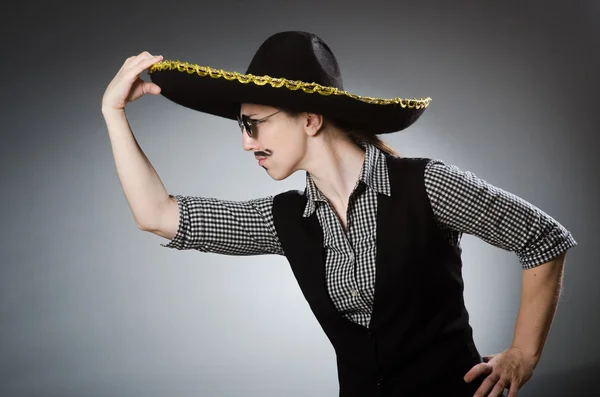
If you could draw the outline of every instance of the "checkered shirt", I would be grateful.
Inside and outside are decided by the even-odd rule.
[[[550,216],[526,201],[479,178],[474,174],[432,158],[425,168],[424,180],[427,194],[439,226],[450,243],[460,248],[460,239],[464,233],[475,236],[496,247],[515,252],[523,269],[530,269],[547,262],[577,244],[570,232]],[[365,143],[366,155],[357,183],[349,199],[347,213],[347,229],[345,233],[327,198],[319,191],[310,175],[306,174],[306,194],[308,199],[303,216],[308,217],[315,212],[323,230],[326,253],[326,280],[329,294],[338,311],[348,319],[368,327],[373,303],[375,279],[377,193],[390,195],[391,191],[385,155],[374,146]],[[160,246],[171,248],[234,255],[284,254],[275,229],[272,210],[273,196],[240,201],[231,201],[214,198],[176,195],[180,216],[178,230],[172,240]]]

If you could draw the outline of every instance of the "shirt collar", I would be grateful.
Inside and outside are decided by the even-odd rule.
[[[361,183],[377,193],[384,194],[390,196],[391,192],[388,173],[388,169],[385,154],[372,144],[366,143],[359,144],[365,149],[365,158],[358,179],[357,186]],[[312,215],[315,210],[318,202],[327,202],[326,198],[315,184],[310,174],[306,172],[306,188],[305,193],[308,199],[303,216],[308,217]]]

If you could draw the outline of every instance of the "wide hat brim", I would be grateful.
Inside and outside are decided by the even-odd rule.
[[[260,104],[288,109],[318,113],[341,122],[346,126],[374,134],[384,134],[403,130],[413,124],[422,114],[431,102],[431,98],[376,98],[357,95],[332,87],[323,86],[315,83],[261,75],[243,74],[175,60],[163,60],[152,65],[148,70],[151,81],[161,87],[161,95],[178,104],[191,109],[232,120],[236,120],[240,113],[240,103]]]

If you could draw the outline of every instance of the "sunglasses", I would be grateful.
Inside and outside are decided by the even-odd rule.
[[[256,120],[242,114],[242,115],[237,117],[238,124],[242,132],[242,134],[245,130],[249,137],[254,138],[257,136],[257,132],[256,125],[266,120],[270,117],[282,111],[280,110],[276,112],[265,117],[261,119]]]

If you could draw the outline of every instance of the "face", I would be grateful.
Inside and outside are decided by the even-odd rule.
[[[242,139],[243,149],[253,153],[257,160],[258,165],[264,168],[271,177],[276,180],[283,180],[300,168],[306,151],[306,146],[309,136],[305,127],[305,117],[292,118],[283,112],[275,113],[280,110],[274,107],[254,104],[242,104],[240,113],[249,117],[250,121],[264,118],[272,114],[276,113],[263,121],[253,126],[255,136],[251,137],[243,130]]]

